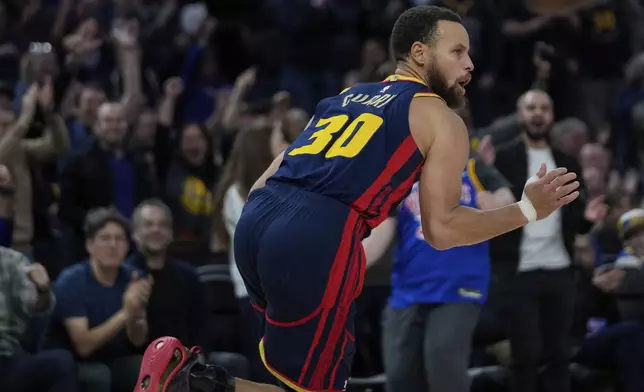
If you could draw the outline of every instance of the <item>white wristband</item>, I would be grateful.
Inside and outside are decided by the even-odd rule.
[[[524,191],[522,195],[522,199],[517,203],[523,214],[525,216],[529,223],[537,220],[537,213],[532,203],[528,198]],[[531,183],[539,180],[539,176],[533,175],[526,181],[525,186]]]
[[[530,200],[525,197],[525,194],[522,199],[517,203],[521,211],[528,221],[529,223],[537,220],[537,212]]]

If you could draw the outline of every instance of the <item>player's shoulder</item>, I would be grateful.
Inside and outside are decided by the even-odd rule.
[[[409,111],[410,127],[418,126],[426,130],[430,128],[444,129],[457,127],[465,129],[465,125],[461,117],[453,110],[446,105],[445,101],[431,96],[421,96],[413,99],[410,105]]]
[[[426,156],[430,148],[438,139],[442,139],[441,144],[445,146],[455,143],[461,143],[461,139],[466,140],[468,137],[467,128],[461,117],[457,113],[447,106],[443,100],[430,97],[414,98],[410,105],[409,112],[409,123],[410,131],[419,148]]]

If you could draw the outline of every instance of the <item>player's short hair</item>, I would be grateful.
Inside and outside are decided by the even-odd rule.
[[[462,19],[458,14],[451,10],[443,7],[427,5],[412,7],[401,14],[395,23],[390,38],[390,50],[393,56],[396,61],[405,61],[409,55],[411,47],[414,42],[423,42],[430,46],[438,36],[437,29],[438,22],[442,20],[447,21],[462,23]]]

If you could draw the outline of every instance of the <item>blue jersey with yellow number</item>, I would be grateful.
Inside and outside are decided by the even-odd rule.
[[[490,273],[488,242],[440,251],[433,248],[424,240],[421,223],[418,189],[418,183],[415,183],[410,194],[404,201],[399,212],[397,224],[398,244],[393,267],[391,306],[395,308],[402,308],[421,303],[437,303],[468,302],[483,303],[486,299]],[[483,188],[475,172],[475,161],[470,159],[462,175],[462,188],[460,205],[477,208],[476,196]]]
[[[308,191],[335,199],[350,206],[361,214],[370,227],[374,227],[384,220],[408,193],[417,178],[424,159],[411,135],[409,125],[409,106],[414,97],[425,96],[438,97],[421,81],[415,78],[393,75],[381,82],[360,84],[345,90],[338,95],[320,101],[311,120],[302,133],[285,152],[282,164],[271,180],[286,182]]]

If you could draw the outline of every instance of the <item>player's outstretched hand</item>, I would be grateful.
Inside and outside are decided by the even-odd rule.
[[[529,180],[524,189],[525,197],[527,197],[536,211],[536,215],[537,220],[542,219],[548,216],[557,209],[575,200],[579,195],[578,188],[580,184],[575,180],[577,177],[576,173],[568,172],[566,168],[559,168],[546,172],[546,165],[542,164],[537,174]]]

